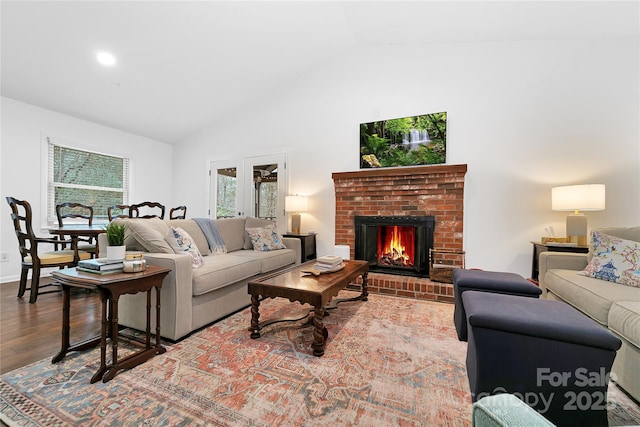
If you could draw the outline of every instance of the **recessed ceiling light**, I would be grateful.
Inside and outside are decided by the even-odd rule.
[[[101,52],[97,54],[97,60],[102,64],[106,66],[110,66],[115,65],[116,62],[116,58],[111,53],[105,52]]]

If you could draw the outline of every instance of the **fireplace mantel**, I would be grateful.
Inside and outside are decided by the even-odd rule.
[[[354,216],[433,216],[435,220],[433,248],[457,253],[463,250],[464,181],[467,170],[467,164],[458,165],[436,165],[390,168],[376,168],[347,172],[336,172],[331,175],[334,181],[336,202],[335,223],[335,245],[348,245],[351,250],[351,257],[354,258],[355,236]],[[405,293],[406,289],[384,290],[384,292],[419,298],[448,300],[447,296],[453,294],[449,284],[435,285],[439,289],[434,296],[416,289]],[[434,289],[434,285],[413,282],[409,287],[424,289]],[[389,275],[379,274],[384,277],[384,283],[389,282]],[[406,279],[401,279],[402,286],[408,285]]]
[[[367,177],[386,177],[405,176],[437,174],[445,173],[466,174],[467,170],[467,164],[461,164],[459,165],[438,165],[420,166],[389,168],[379,168],[363,169],[359,171],[339,172],[332,173],[332,178],[335,180],[351,179]]]

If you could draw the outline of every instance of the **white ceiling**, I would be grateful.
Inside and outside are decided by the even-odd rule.
[[[273,92],[315,68],[353,50],[376,45],[570,38],[639,36],[639,7],[637,1],[531,1],[407,1],[284,1],[1,1],[1,90],[3,96],[168,143],[177,143],[233,113],[257,98]],[[96,62],[95,53],[105,49],[116,55],[118,64],[107,69]]]

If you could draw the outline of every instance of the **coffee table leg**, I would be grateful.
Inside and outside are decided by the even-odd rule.
[[[314,312],[313,321],[314,331],[313,329],[314,341],[312,347],[313,351],[313,355],[318,357],[323,356],[326,340],[328,336],[328,332],[323,324],[323,317],[325,312],[324,307],[315,307]]]
[[[251,329],[250,327],[251,333],[250,337],[253,339],[256,339],[260,337],[259,320],[259,306],[260,302],[259,300],[259,296],[252,294],[251,297]]]
[[[363,301],[367,301],[368,299],[368,272],[364,272],[362,276],[362,287],[361,300]]]

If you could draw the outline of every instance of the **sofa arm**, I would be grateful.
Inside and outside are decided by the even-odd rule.
[[[296,265],[300,264],[301,263],[302,253],[302,247],[301,249],[302,240],[297,238],[287,237],[283,237],[282,239],[285,246],[289,249],[291,249],[295,251],[296,255]]]
[[[539,256],[539,285],[543,293],[542,295],[546,297],[546,290],[545,276],[548,271],[554,269],[563,269],[579,271],[583,270],[587,266],[588,262],[587,254],[582,253],[564,252],[542,252]]]
[[[172,271],[165,277],[161,290],[161,335],[171,340],[176,340],[191,332],[192,320],[192,302],[193,296],[191,255],[185,254],[144,253],[147,264],[167,268]],[[119,303],[119,323],[139,330],[145,330],[146,326],[146,293],[123,296]],[[98,235],[99,253],[106,254],[107,243],[106,233]],[[152,305],[155,305],[155,292],[152,292]],[[155,327],[155,320],[152,325]],[[153,321],[156,316],[152,316]]]
[[[193,294],[192,275],[193,271],[191,255],[185,254],[144,253],[148,265],[157,265],[171,270],[164,280],[161,292],[161,335],[174,341],[192,331],[192,310]]]

